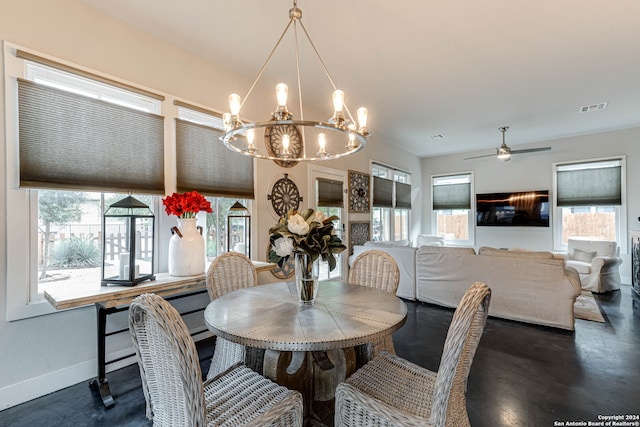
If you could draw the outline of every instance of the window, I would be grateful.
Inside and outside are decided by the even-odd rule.
[[[443,236],[448,244],[473,245],[473,214],[471,197],[472,193],[472,181],[473,177],[471,173],[437,176],[432,176],[432,230],[436,230],[434,234]]]
[[[376,163],[371,165],[371,174],[373,178],[372,218],[373,228],[372,241],[392,241],[409,240],[410,236],[411,189],[410,180],[410,173]]]
[[[327,216],[335,216],[339,219],[333,221],[333,232],[341,239],[343,244],[348,247],[347,237],[345,233],[345,221],[348,203],[348,195],[344,188],[348,179],[347,171],[339,170],[322,166],[317,163],[311,163],[307,166],[308,176],[307,189],[310,196],[309,207],[322,212]],[[348,252],[344,251],[334,255],[336,262],[336,266],[331,272],[327,261],[320,261],[319,270],[319,280],[336,279],[346,279]]]
[[[218,141],[223,129],[222,118],[216,113],[180,102],[175,102],[178,106],[178,118],[176,122],[176,143],[177,187],[179,192],[190,191],[195,189],[207,196],[212,208],[212,214],[206,214],[205,240],[207,261],[210,261],[221,253],[238,249],[234,247],[227,248],[227,220],[229,208],[237,201],[251,211],[250,201],[253,197],[253,161],[249,158],[241,157],[227,149],[221,144],[212,144],[211,141]]]
[[[342,216],[344,205],[343,181],[336,179],[331,179],[324,177],[316,177],[315,180],[316,187],[315,191],[316,203],[316,209],[328,217],[335,216],[339,218],[333,222],[334,232],[339,238],[343,239],[342,224]],[[336,268],[331,272],[327,261],[321,261],[320,266],[319,279],[323,280],[335,278],[341,278],[343,275],[343,253],[334,255],[337,263]]]
[[[5,97],[7,156],[5,160],[8,186],[6,190],[7,203],[14,208],[7,212],[7,244],[17,251],[9,251],[7,261],[7,320],[14,320],[50,312],[52,308],[43,301],[43,293],[47,286],[63,283],[72,286],[90,280],[100,280],[102,259],[101,230],[102,211],[106,203],[124,198],[126,191],[161,194],[164,190],[164,120],[159,114],[163,96],[129,90],[65,70],[48,66],[5,42]],[[142,160],[139,152],[149,153]],[[153,203],[151,194],[145,199]]]
[[[170,106],[165,96],[76,66],[52,60],[4,42],[6,152],[0,153],[0,161],[6,168],[6,203],[13,208],[7,211],[7,274],[7,319],[11,321],[56,311],[43,299],[43,291],[53,283],[63,280],[69,283],[100,279],[102,255],[101,234],[102,213],[110,204],[132,192],[134,197],[148,204],[159,218],[158,227],[163,227],[161,195],[177,191],[198,190],[212,201],[213,214],[199,216],[199,222],[207,229],[209,259],[227,249],[226,230],[228,208],[238,200],[246,206],[253,197],[253,160],[235,155],[222,146],[221,153],[211,153],[222,144],[212,144],[221,133],[221,120],[215,113],[172,99],[177,108]],[[166,246],[165,233],[156,233],[158,246]],[[162,270],[164,263],[155,261],[155,265]],[[169,118],[159,116],[160,112],[170,114]]]
[[[238,201],[245,207],[250,207],[249,200],[245,199],[228,198],[220,197],[207,197],[207,200],[211,203],[212,213],[207,213],[206,218],[205,237],[206,257],[208,262],[220,254],[230,250],[233,251],[240,248],[233,247],[233,234],[232,237],[232,247],[227,249],[227,220],[229,209],[232,205]]]
[[[33,289],[32,300],[39,299],[48,285],[81,286],[88,281],[97,282],[101,280],[102,249],[102,214],[111,204],[124,198],[124,194],[51,190],[38,190],[37,195],[38,199],[37,266],[37,287]],[[107,247],[119,247],[126,233],[121,227],[113,226],[106,230]],[[160,198],[149,195],[132,195],[137,199],[148,205],[156,215],[155,204]],[[149,248],[150,244],[144,244],[145,239],[152,243],[148,236],[141,234],[140,248]]]
[[[624,243],[626,226],[626,204],[625,161],[624,157],[617,158],[567,163],[554,164],[555,204],[554,239],[554,247],[558,250],[566,250],[568,238],[579,238],[599,240],[615,240],[623,251],[627,247]]]

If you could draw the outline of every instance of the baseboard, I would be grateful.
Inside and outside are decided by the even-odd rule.
[[[7,409],[76,384],[90,380],[96,377],[97,359],[91,359],[71,366],[36,377],[30,378],[24,381],[10,385],[0,389],[0,411]],[[107,374],[111,372],[136,363],[136,357],[132,356],[106,366]],[[133,347],[108,354],[106,360],[112,360],[134,353]],[[209,331],[194,334],[194,341],[198,341],[209,338],[213,336]],[[89,386],[86,393],[90,393]]]
[[[51,393],[96,376],[96,360],[90,360],[36,377],[31,378],[21,382],[0,389],[0,402],[3,402],[0,411]]]

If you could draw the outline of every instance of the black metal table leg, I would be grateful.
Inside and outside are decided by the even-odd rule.
[[[105,355],[106,351],[105,338],[107,310],[101,303],[96,303],[97,325],[97,378],[91,384],[96,387],[102,399],[103,403],[106,408],[110,408],[114,406],[115,402],[111,394],[110,388],[106,378]]]

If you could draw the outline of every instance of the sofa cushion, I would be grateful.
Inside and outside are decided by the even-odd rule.
[[[478,251],[478,255],[491,256],[497,256],[513,258],[522,258],[545,259],[554,259],[554,255],[550,252],[542,251],[533,251],[515,250],[511,251],[498,249],[489,247],[481,247]]]
[[[411,242],[408,240],[403,240],[399,241],[368,241],[364,243],[364,246],[369,247],[385,248],[404,247],[411,247]]]
[[[469,254],[476,255],[475,249],[471,247],[455,246],[420,246],[418,249],[418,253],[439,253],[457,255],[465,255]]]
[[[591,269],[591,265],[590,262],[586,262],[575,260],[566,260],[566,266],[574,268],[578,273],[583,275],[586,274],[590,274],[592,273]]]
[[[578,249],[574,249],[572,256],[572,259],[576,261],[580,261],[586,263],[591,263],[592,259],[597,255],[597,251],[593,251],[589,252]]]

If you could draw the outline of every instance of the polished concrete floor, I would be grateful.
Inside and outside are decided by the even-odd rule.
[[[555,426],[561,423],[598,421],[601,415],[639,415],[640,408],[640,298],[633,296],[630,286],[625,286],[619,291],[595,296],[607,322],[605,324],[576,319],[576,332],[571,332],[490,318],[474,359],[468,385],[468,407],[471,423],[474,427]],[[105,410],[96,393],[84,382],[49,395],[0,412],[0,426],[147,426],[152,424],[145,417],[145,407],[137,366],[133,365],[108,374],[108,378],[117,403],[112,409]],[[453,314],[453,310],[414,302],[407,302],[408,316],[406,323],[394,336],[397,354],[431,370],[437,370],[446,333]],[[204,373],[207,369],[213,343],[209,340],[198,345]]]

